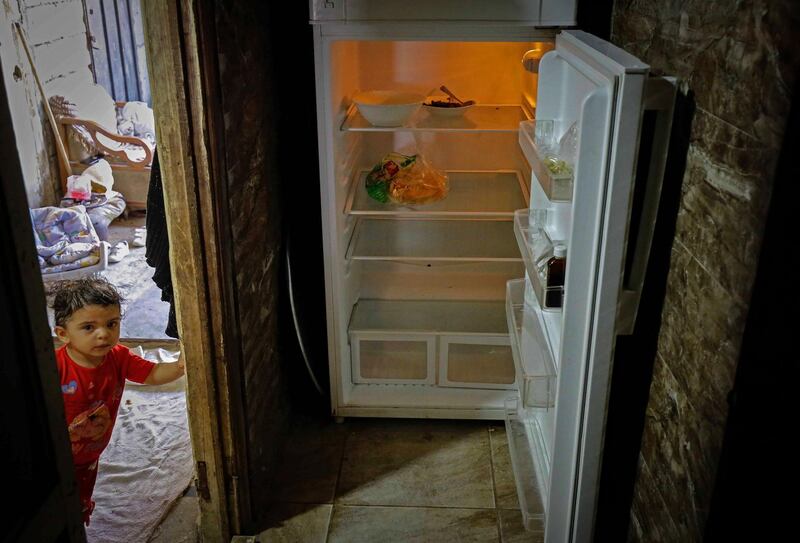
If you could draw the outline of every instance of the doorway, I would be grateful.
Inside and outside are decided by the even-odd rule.
[[[137,351],[142,357],[161,362],[175,361],[183,346],[167,333],[171,303],[161,301],[163,290],[152,281],[153,271],[149,263],[146,231],[149,215],[146,206],[131,206],[99,226],[87,212],[110,202],[113,186],[91,180],[89,198],[63,202],[69,188],[60,169],[77,158],[68,156],[63,162],[56,141],[65,125],[49,122],[50,97],[66,88],[95,85],[79,67],[88,55],[88,28],[81,39],[71,39],[80,31],[62,29],[58,19],[68,16],[70,25],[85,21],[85,4],[81,1],[45,5],[35,2],[4,2],[1,60],[4,76],[3,106],[10,112],[9,129],[3,135],[4,159],[2,169],[5,213],[17,219],[11,228],[27,239],[20,249],[28,255],[43,239],[30,233],[36,222],[32,210],[50,209],[51,217],[70,210],[87,230],[87,254],[80,257],[79,265],[58,268],[51,282],[44,269],[58,264],[51,254],[34,253],[39,260],[39,268],[25,268],[25,259],[18,261],[24,283],[37,295],[28,300],[30,317],[47,323],[45,307],[51,306],[51,293],[58,280],[94,275],[106,278],[124,297],[121,343]],[[87,532],[90,541],[147,541],[172,504],[191,487],[196,475],[186,410],[187,378],[166,387],[126,387],[111,442],[104,452],[94,495],[97,508]],[[35,339],[40,347],[49,343],[50,356],[42,364],[46,372],[54,369],[52,350],[59,345],[52,335],[52,315],[50,333]],[[119,521],[127,508],[136,536],[104,521],[103,511],[110,512],[106,520]],[[90,160],[66,172],[79,177],[100,160]],[[145,486],[150,504],[149,511],[129,507],[140,501]],[[126,253],[112,260],[113,250],[124,240],[128,245]],[[195,491],[194,515],[200,511]],[[178,205],[176,214],[189,213]],[[167,478],[170,489],[160,489]],[[79,57],[72,65],[63,60]],[[66,244],[78,243],[67,235]],[[215,409],[213,400],[207,408]],[[145,476],[154,475],[144,483]]]

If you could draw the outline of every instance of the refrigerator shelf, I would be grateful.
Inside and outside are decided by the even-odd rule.
[[[349,215],[377,217],[434,218],[503,218],[511,220],[516,209],[528,206],[529,198],[527,188],[519,171],[512,170],[477,171],[471,170],[447,170],[450,188],[447,197],[437,202],[419,206],[401,205],[390,203],[381,203],[368,196],[365,187],[365,180],[369,170],[364,169],[357,172],[353,179],[344,212]]]
[[[512,352],[519,379],[520,397],[524,408],[537,408],[546,410],[555,406],[557,379],[552,346],[549,338],[545,331],[546,325],[538,308],[525,302],[526,278],[509,281],[507,284],[506,309]]]
[[[359,218],[345,257],[350,260],[412,261],[433,262],[437,261],[468,262],[490,261],[501,262],[520,262],[521,258],[514,240],[512,223],[507,221],[483,220],[428,220]]]
[[[450,419],[461,418],[503,420],[504,414],[504,402],[510,394],[509,390],[439,387],[432,385],[382,384],[354,384],[348,391],[345,398],[338,411],[343,416],[371,416],[445,418]]]
[[[544,536],[547,513],[546,507],[549,490],[550,462],[546,452],[541,428],[535,416],[520,415],[517,399],[507,399],[505,406],[505,423],[510,455],[524,527],[531,532],[538,532]]]
[[[527,159],[535,176],[547,197],[552,202],[571,202],[573,193],[574,165],[565,163],[571,171],[563,173],[554,173],[547,167],[547,159],[551,157],[559,161],[559,157],[554,153],[547,152],[540,143],[544,140],[553,141],[553,121],[530,121],[522,121],[519,126],[519,143],[524,155]],[[550,123],[546,134],[542,135],[541,125],[539,129],[541,133],[537,134],[537,124]],[[555,128],[561,131],[563,123],[555,123]]]
[[[520,122],[531,119],[521,105],[493,104],[477,104],[464,113],[463,117],[452,118],[435,116],[421,107],[404,126],[396,127],[382,127],[374,126],[362,116],[355,104],[351,104],[345,119],[340,127],[340,131],[383,132],[416,131],[465,132],[507,132],[512,133],[518,131]]]
[[[430,334],[508,335],[504,304],[502,301],[468,301],[360,299],[354,307],[349,326],[349,332],[386,332]]]
[[[515,212],[514,217],[514,231],[519,250],[521,254],[540,308],[544,311],[561,311],[565,290],[563,286],[547,286],[545,265],[547,261],[553,254],[553,247],[557,244],[566,245],[566,241],[551,239],[546,227],[547,211],[536,209],[522,209]]]

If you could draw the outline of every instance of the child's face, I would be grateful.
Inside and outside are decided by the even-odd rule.
[[[84,358],[81,362],[88,362],[94,364],[99,364],[107,353],[117,344],[120,334],[120,310],[119,306],[88,305],[75,311],[67,320],[64,327],[56,326],[55,330],[58,336],[64,343],[69,345],[70,351]]]

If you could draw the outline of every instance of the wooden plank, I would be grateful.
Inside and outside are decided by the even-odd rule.
[[[198,168],[202,170],[199,196],[202,208],[214,211],[202,214],[205,231],[215,232],[215,244],[207,246],[206,261],[209,276],[217,279],[208,283],[213,320],[221,324],[224,332],[215,344],[218,359],[226,362],[217,366],[218,389],[220,394],[219,415],[225,457],[229,459],[228,468],[230,520],[232,533],[243,533],[243,527],[251,524],[251,508],[247,445],[248,441],[243,402],[240,391],[244,390],[240,331],[236,303],[235,265],[232,254],[230,209],[228,205],[225,156],[224,115],[219,88],[217,38],[214,22],[215,14],[206,1],[194,3],[196,18],[187,13],[191,5],[183,4],[184,20],[192,22],[188,33],[192,41],[187,53],[187,70],[192,103],[198,106],[192,108],[194,124],[206,128],[208,145],[195,144],[198,149]]]
[[[152,105],[149,77],[147,68],[147,64],[144,33],[142,22],[142,17],[140,0],[128,0],[131,19],[131,25],[133,36],[133,42],[137,68],[139,100],[145,102],[149,105]]]
[[[127,0],[116,0],[116,4],[118,27],[118,32],[120,39],[122,65],[123,75],[125,79],[125,85],[127,101],[139,100],[138,85],[138,75],[136,71],[135,49],[133,43],[133,37]]]
[[[91,50],[91,54],[94,66],[94,78],[95,82],[105,88],[109,95],[113,97],[113,84],[111,79],[109,59],[107,50],[105,28],[101,4],[101,0],[87,0],[86,10],[89,27]]]
[[[178,321],[187,368],[189,418],[195,461],[206,466],[207,494],[200,498],[201,517],[200,530],[203,541],[229,541],[231,535],[225,477],[226,471],[221,440],[216,375],[216,368],[224,363],[216,359],[214,340],[222,336],[221,323],[212,321],[207,293],[209,280],[203,257],[205,247],[213,242],[213,232],[204,232],[198,201],[198,174],[195,167],[194,130],[202,131],[202,126],[192,126],[188,106],[191,97],[186,94],[184,55],[187,49],[195,48],[190,32],[182,36],[179,17],[189,17],[183,23],[183,29],[189,30],[193,25],[191,9],[181,12],[175,2],[159,0],[146,0],[142,6],[149,72],[158,83],[152,90],[153,106],[156,114],[159,155],[164,181],[165,207],[171,211],[167,217],[173,285]]]
[[[180,340],[169,338],[154,339],[144,338],[120,338],[119,343],[130,348],[141,346],[145,350],[162,348],[163,349],[171,351],[180,351],[181,349]],[[57,336],[53,335],[52,337],[54,349],[60,348],[64,343]]]
[[[119,31],[117,17],[115,0],[104,0],[102,4],[103,19],[106,36],[106,44],[109,60],[109,66],[113,92],[111,94],[112,98],[117,101],[127,101],[127,95],[126,91]]]

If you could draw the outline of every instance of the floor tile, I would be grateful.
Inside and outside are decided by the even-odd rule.
[[[276,476],[274,497],[275,501],[319,504],[333,502],[335,489],[342,457],[346,435],[346,427],[332,423],[320,423],[312,421],[301,421],[296,423],[297,428],[288,437],[283,450],[281,463]]]
[[[330,519],[332,506],[327,504],[319,505],[288,503],[277,503],[272,506],[268,518],[268,528],[257,536],[257,540],[272,543],[325,543]]]
[[[196,495],[191,496],[187,493],[174,504],[168,514],[155,530],[148,541],[150,543],[194,543],[199,541],[198,526],[200,512],[199,499]]]
[[[524,526],[521,512],[517,510],[498,510],[502,539],[503,543],[540,543],[544,541],[544,535],[543,531],[526,531]]]
[[[352,505],[388,505],[493,508],[494,503],[487,424],[468,421],[387,421],[351,423],[337,493],[336,503]]]
[[[489,433],[491,443],[492,459],[494,472],[495,494],[497,507],[505,509],[519,509],[519,503],[517,495],[517,491],[508,446],[508,442],[504,425],[491,426]]]
[[[328,542],[333,543],[354,543],[378,541],[412,543],[434,542],[438,543],[456,541],[461,543],[474,542],[486,543],[499,540],[496,511],[489,509],[466,509],[403,507],[365,507],[336,505],[332,516]]]

